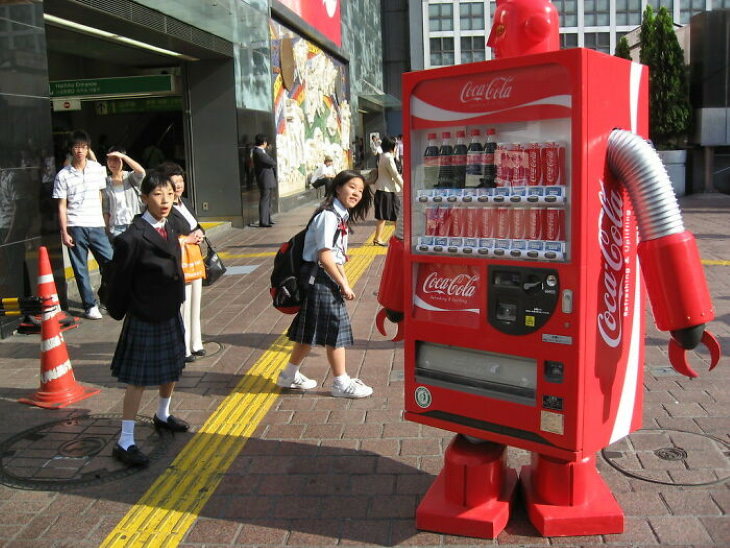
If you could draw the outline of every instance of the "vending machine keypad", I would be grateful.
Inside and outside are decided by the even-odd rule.
[[[560,291],[558,272],[551,269],[516,267],[500,265],[489,265],[488,270],[488,322],[495,328],[502,332],[513,335],[522,335],[531,333],[541,328],[549,320],[556,308]]]

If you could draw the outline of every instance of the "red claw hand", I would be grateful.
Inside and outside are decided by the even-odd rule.
[[[384,323],[387,317],[387,313],[386,309],[381,309],[376,316],[376,326],[381,335],[388,336]],[[391,339],[394,343],[403,340],[402,326],[402,322],[397,322],[397,331],[395,336]]]
[[[678,343],[674,339],[670,339],[669,348],[669,356],[670,362],[675,370],[680,373],[691,378],[698,377],[698,374],[692,369],[687,360],[686,355],[686,350]],[[719,342],[715,335],[706,330],[703,334],[701,341],[708,349],[710,353],[710,371],[715,368],[719,361],[721,356],[721,347]]]

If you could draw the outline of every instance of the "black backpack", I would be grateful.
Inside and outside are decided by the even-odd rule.
[[[297,314],[300,309],[307,291],[313,283],[320,267],[317,262],[311,262],[303,260],[303,254],[306,232],[319,211],[309,221],[306,227],[280,246],[274,259],[274,264],[270,279],[271,284],[270,291],[274,308],[285,314]],[[335,234],[332,246],[334,246],[340,234],[339,229]]]

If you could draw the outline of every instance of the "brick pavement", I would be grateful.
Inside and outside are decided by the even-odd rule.
[[[518,504],[506,530],[493,542],[415,531],[413,517],[418,501],[440,470],[443,452],[452,434],[401,420],[403,358],[400,346],[384,339],[374,330],[375,298],[383,259],[378,257],[355,286],[359,299],[350,305],[356,344],[348,353],[348,369],[376,387],[373,398],[352,401],[329,398],[324,387],[306,395],[282,394],[234,462],[184,538],[182,546],[275,545],[414,545],[597,546],[730,546],[730,490],[727,482],[701,487],[665,485],[625,476],[598,457],[599,468],[626,513],[626,533],[593,537],[543,538],[538,536]],[[286,326],[290,319],[272,310],[266,290],[271,257],[240,256],[272,251],[306,221],[309,206],[279,217],[280,221],[273,229],[230,229],[213,237],[221,250],[233,255],[226,264],[258,266],[251,274],[227,276],[203,293],[204,339],[224,345],[222,351],[188,366],[173,400],[173,412],[200,427]],[[714,480],[728,471],[728,452],[719,452],[696,434],[707,434],[730,443],[730,368],[726,357],[712,374],[706,372],[707,353],[694,352],[693,363],[702,375],[690,381],[667,370],[666,335],[655,330],[650,320],[647,329],[644,427],[694,433],[684,440],[689,466],[662,467],[638,450],[654,448],[662,433],[648,432],[636,437],[637,452],[623,463],[679,483]],[[172,438],[165,454],[144,471],[120,480],[63,491],[33,491],[0,485],[0,546],[98,546],[193,435]],[[65,410],[48,411],[19,404],[14,400],[38,388],[38,337],[16,336],[0,342],[0,441],[36,425],[85,413],[121,413],[122,387],[109,376],[108,367],[121,324],[107,318],[99,322],[82,321],[82,326],[65,334],[76,377],[81,383],[102,387],[102,393]],[[727,233],[730,196],[711,194],[682,198],[686,226],[696,234],[704,261],[730,261]],[[730,265],[707,264],[706,271],[718,316],[712,328],[730,352]],[[327,364],[322,351],[315,350],[304,366],[307,375],[329,384]],[[508,461],[515,466],[528,462],[528,453],[510,448]],[[355,246],[373,232],[369,222],[352,237]],[[140,414],[154,413],[155,395],[147,393]]]

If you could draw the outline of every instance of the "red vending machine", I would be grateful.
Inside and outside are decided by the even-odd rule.
[[[531,522],[546,536],[615,533],[623,531],[623,513],[595,468],[596,452],[641,427],[645,300],[637,252],[639,238],[651,240],[651,222],[638,228],[633,203],[643,207],[652,199],[630,190],[609,170],[610,136],[615,128],[647,138],[648,70],[641,65],[590,50],[571,49],[405,74],[403,80],[405,147],[403,325],[405,360],[405,401],[406,419],[458,433],[445,456],[445,467],[423,500],[416,517],[420,529],[483,537],[496,537],[506,524],[518,472],[504,467],[504,451],[507,445],[533,452],[532,462],[519,473]],[[438,153],[454,149],[446,141],[456,135],[469,136],[467,156]],[[703,321],[711,320],[711,306],[697,313]],[[658,283],[667,292],[672,279]]]

